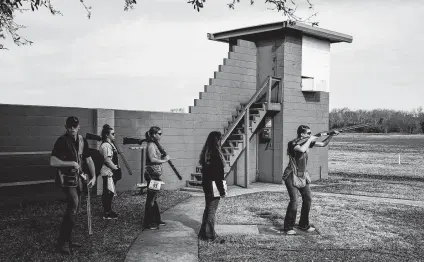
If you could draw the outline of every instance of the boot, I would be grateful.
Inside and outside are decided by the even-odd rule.
[[[70,247],[70,243],[68,242],[64,242],[60,244],[58,244],[58,251],[63,254],[68,255],[72,254],[71,253]]]

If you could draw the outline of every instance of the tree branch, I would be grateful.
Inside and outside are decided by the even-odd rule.
[[[52,15],[63,15],[60,11],[55,9],[50,0],[0,0],[0,39],[6,39],[6,35],[10,35],[16,45],[20,46],[23,45],[31,45],[33,42],[19,35],[18,30],[25,27],[14,22],[15,18],[15,13],[18,12],[22,13],[30,10],[34,11],[39,10],[39,7],[47,8]],[[297,9],[296,1],[302,1],[300,0],[280,0],[265,0],[265,3],[272,5],[271,10],[276,10],[286,16],[291,23],[300,22],[311,23],[313,26],[318,24],[318,22],[308,22],[311,18],[317,15],[317,13],[315,13],[306,19],[302,19],[295,14]],[[186,3],[192,4],[194,9],[200,12],[200,9],[204,7],[205,0],[190,0]],[[136,0],[125,0],[124,11],[132,10],[137,3]],[[81,4],[87,12],[87,18],[91,19],[91,11],[92,7],[85,4],[84,0],[80,0]],[[239,0],[231,0],[231,3],[227,4],[230,9],[235,9],[235,5],[241,1]],[[306,0],[309,6],[309,9],[314,10],[311,0]],[[0,43],[0,49],[7,49],[4,45]],[[251,5],[254,5],[254,0],[249,0]]]

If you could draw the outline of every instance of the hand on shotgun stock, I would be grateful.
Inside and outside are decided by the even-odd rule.
[[[81,168],[80,166],[77,162],[73,162],[72,164],[72,168],[73,167],[78,170]]]

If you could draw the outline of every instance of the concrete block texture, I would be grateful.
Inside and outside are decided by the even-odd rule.
[[[257,54],[257,50],[255,49],[249,48],[238,46],[233,46],[231,51],[235,53],[246,54],[256,56]]]
[[[228,101],[245,102],[249,100],[254,93],[254,91],[252,95],[251,93],[253,92],[245,92],[241,93],[238,95],[223,94],[219,93],[215,93],[201,92],[200,95],[200,99],[206,99],[217,100]]]
[[[241,54],[242,53],[229,52],[228,54],[228,58],[236,60],[238,60],[250,62],[256,62],[256,57],[255,55]]]
[[[246,40],[238,39],[237,42],[237,46],[249,48],[254,49],[256,49],[256,45],[255,42],[248,41]]]
[[[224,79],[210,79],[209,81],[209,85],[219,86],[230,87],[235,87],[249,89],[256,89],[256,83],[247,82],[243,81],[232,80]]]
[[[227,66],[232,66],[241,68],[256,69],[257,69],[257,65],[256,61],[252,62],[247,61],[237,60],[225,58],[223,64]]]
[[[256,83],[256,76],[254,75],[246,75],[234,73],[219,72],[215,72],[214,75],[215,79],[219,79],[237,81],[241,81],[251,83]]]
[[[228,73],[238,74],[252,76],[256,76],[256,69],[252,69],[240,67],[227,65],[220,65],[219,68],[219,72]]]
[[[221,94],[238,95],[242,93],[250,95],[252,95],[257,91],[254,89],[239,88],[233,87],[216,86],[210,85],[206,85],[204,90],[205,90],[206,93],[217,93]]]

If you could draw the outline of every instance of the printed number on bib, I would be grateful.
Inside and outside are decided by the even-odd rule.
[[[162,181],[151,180],[149,184],[149,189],[154,190],[155,190],[159,191],[161,187],[162,183],[163,184],[165,183]]]

